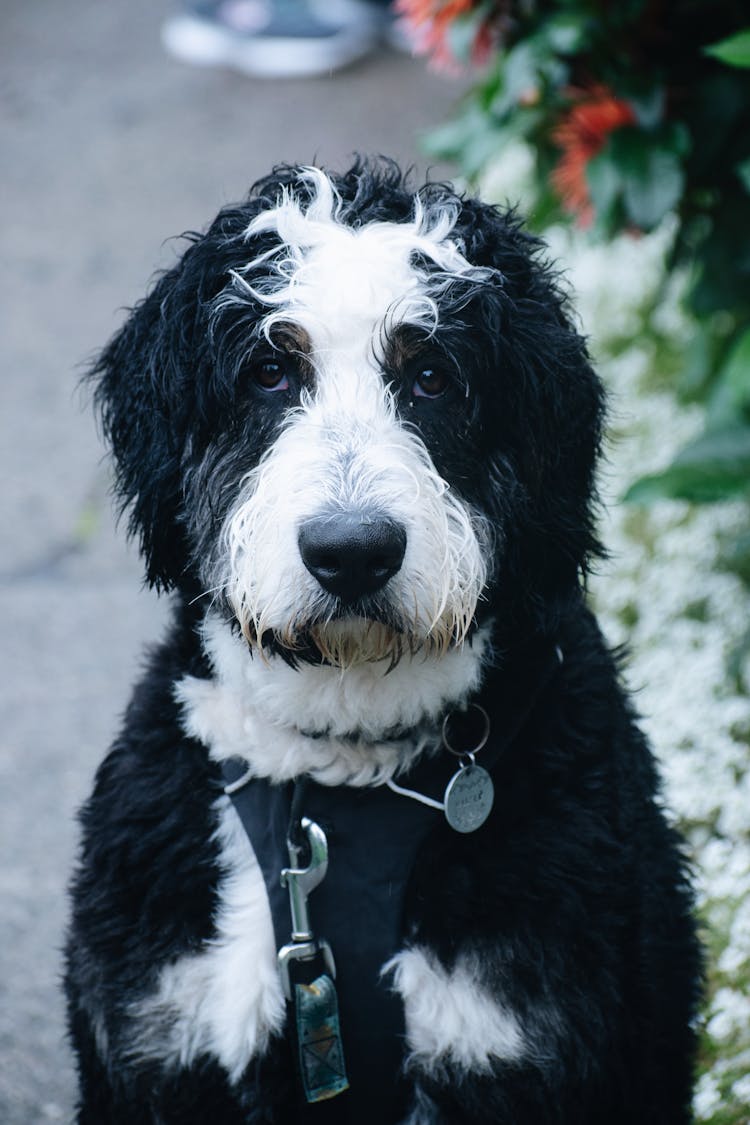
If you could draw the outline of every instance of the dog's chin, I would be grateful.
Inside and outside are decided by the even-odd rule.
[[[454,636],[436,631],[421,636],[384,620],[351,613],[323,621],[311,622],[287,631],[265,630],[259,643],[253,634],[243,630],[252,647],[261,649],[266,656],[279,656],[287,663],[325,665],[343,670],[363,665],[383,663],[387,672],[392,670],[406,657],[443,653],[455,644]]]
[[[363,664],[386,662],[392,668],[406,655],[418,651],[424,642],[384,621],[363,617],[351,616],[313,626],[308,630],[308,636],[314,647],[320,654],[324,662],[338,668],[344,669]]]
[[[389,669],[399,663],[404,656],[419,651],[426,642],[385,621],[357,615],[349,615],[322,622],[312,622],[285,632],[271,630],[264,632],[261,647],[266,654],[279,655],[288,662],[322,664],[345,670],[359,665],[386,662]]]

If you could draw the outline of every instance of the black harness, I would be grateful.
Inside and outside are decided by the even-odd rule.
[[[428,804],[382,785],[372,788],[322,786],[308,778],[279,786],[247,774],[247,763],[235,758],[222,764],[227,789],[249,838],[265,879],[278,950],[290,943],[290,896],[280,877],[283,869],[291,867],[289,842],[303,865],[309,858],[302,818],[323,830],[328,846],[328,872],[312,893],[310,913],[315,936],[329,941],[336,961],[334,1002],[338,996],[338,1030],[328,1007],[322,1025],[332,1036],[315,1049],[328,1051],[330,1085],[320,1094],[313,1078],[300,1069],[300,1037],[305,1035],[296,999],[321,1003],[319,983],[332,990],[330,964],[320,947],[312,957],[290,960],[292,995],[288,1008],[288,1024],[303,1093],[299,1121],[386,1122],[399,1121],[406,1111],[406,1088],[401,1079],[405,1032],[402,1002],[381,974],[382,967],[403,945],[406,889],[419,853],[431,832],[451,830],[439,805],[458,767],[454,756],[444,752],[422,758],[408,774],[398,776],[398,787],[432,803]],[[507,768],[511,747],[562,663],[561,650],[546,646],[540,665],[537,649],[533,679],[516,684],[517,675],[491,675],[475,701],[491,718],[492,734],[478,759],[497,782],[501,760]],[[474,732],[461,728],[458,712],[459,725],[450,740],[466,751],[476,746]],[[498,738],[501,720],[506,728]]]

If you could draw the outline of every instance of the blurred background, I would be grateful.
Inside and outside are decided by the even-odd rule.
[[[108,494],[109,471],[79,379],[89,360],[115,330],[156,271],[176,260],[183,230],[199,230],[278,161],[314,162],[342,169],[356,152],[381,153],[455,179],[492,202],[518,204],[557,261],[610,396],[610,428],[601,475],[602,534],[611,556],[591,582],[591,596],[610,641],[629,646],[627,677],[665,776],[665,804],[687,838],[709,959],[695,1107],[697,1120],[712,1125],[750,1123],[750,55],[746,7],[736,0],[534,0],[397,0],[398,25],[383,2],[355,12],[356,0],[185,0],[181,8],[140,0],[3,0],[0,4],[0,317],[0,449],[2,480],[0,805],[0,1123],[18,1125],[70,1120],[75,1095],[72,1062],[65,1043],[60,983],[66,888],[77,844],[76,812],[120,720],[145,645],[160,635],[168,608],[141,587],[140,563],[115,527]]]

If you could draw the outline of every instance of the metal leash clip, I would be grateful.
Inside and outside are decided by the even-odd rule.
[[[291,942],[283,946],[278,953],[279,972],[286,1000],[291,1001],[293,993],[290,969],[291,962],[311,960],[320,953],[331,979],[335,979],[336,972],[333,954],[327,941],[315,938],[310,925],[307,900],[309,895],[325,878],[328,866],[328,847],[326,835],[319,825],[307,817],[303,817],[300,824],[309,845],[310,859],[308,866],[303,868],[298,866],[303,850],[288,839],[287,844],[291,866],[281,871],[281,884],[288,889],[292,924]]]

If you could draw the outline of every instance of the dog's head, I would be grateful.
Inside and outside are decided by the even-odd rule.
[[[587,558],[596,547],[591,518],[592,472],[600,435],[601,391],[538,242],[521,230],[518,219],[433,183],[413,192],[394,165],[358,163],[342,177],[311,168],[282,168],[255,186],[246,203],[225,209],[135,310],[96,364],[97,398],[116,460],[120,496],[142,545],[150,583],[209,598],[224,616],[236,619],[250,645],[293,662],[322,661],[341,666],[383,660],[385,669],[408,653],[441,654],[461,644],[485,616],[494,616],[502,633],[542,627],[578,586]]]

